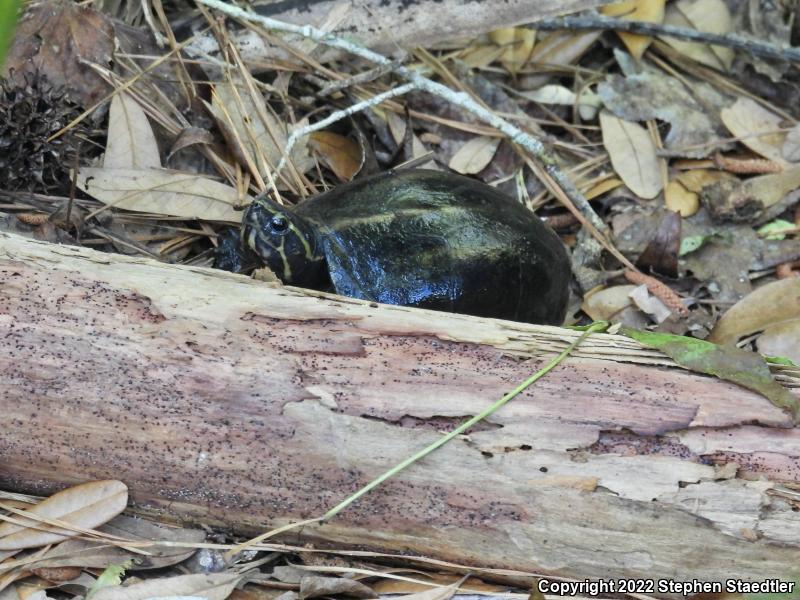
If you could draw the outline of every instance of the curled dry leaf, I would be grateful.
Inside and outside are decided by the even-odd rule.
[[[530,100],[544,104],[551,104],[567,106],[573,106],[577,105],[581,116],[585,120],[592,120],[603,103],[599,96],[587,87],[579,96],[574,92],[564,86],[555,84],[549,84],[528,92],[520,92],[522,96]]]
[[[740,142],[759,155],[783,165],[788,164],[783,156],[782,149],[786,139],[786,134],[780,131],[782,120],[778,115],[768,110],[758,103],[750,98],[740,96],[733,105],[722,110],[720,115],[723,122],[732,135],[738,137]]]
[[[768,283],[754,290],[729,309],[716,324],[709,337],[710,341],[722,344],[733,344],[743,337],[761,331],[765,331],[800,319],[800,278],[789,278]]]
[[[80,189],[105,204],[121,209],[189,218],[236,223],[241,221],[242,211],[237,211],[232,207],[241,201],[238,191],[229,186],[202,176],[160,169],[144,170],[124,169],[83,168],[78,175],[77,184]]]
[[[466,143],[454,154],[449,163],[449,167],[455,171],[462,174],[469,175],[476,174],[483,170],[491,161],[495,154],[501,140],[497,137],[479,136],[470,140]]]
[[[650,295],[647,285],[642,284],[631,291],[629,295],[638,308],[644,312],[652,316],[653,320],[659,324],[666,320],[671,315],[671,310],[662,302],[657,297]]]
[[[662,188],[661,171],[656,152],[656,148],[648,131],[640,125],[623,120],[604,110],[600,114],[600,121],[604,146],[608,152],[612,165],[617,173],[631,191],[642,198],[651,199],[658,195]]]
[[[319,155],[322,160],[342,182],[350,181],[361,169],[364,159],[364,154],[358,142],[350,138],[329,131],[316,131],[309,136],[309,147]]]
[[[154,598],[175,597],[199,597],[205,600],[225,600],[231,593],[235,587],[243,578],[245,574],[227,573],[213,573],[211,574],[197,574],[151,579],[127,586],[111,586],[100,589],[92,595],[91,600],[145,600]]]
[[[191,126],[183,129],[173,143],[168,152],[167,161],[176,153],[182,149],[198,144],[211,145],[214,141],[213,137],[208,130],[198,127]]]
[[[733,28],[731,15],[727,5],[723,0],[680,0],[671,4],[667,9],[664,20],[665,24],[693,29],[700,31],[722,35],[730,33]],[[706,44],[689,42],[665,36],[660,36],[663,40],[681,53],[696,61],[716,69],[729,70],[735,56],[733,49],[718,46],[713,46]]]
[[[603,6],[600,10],[604,15],[631,20],[659,23],[663,22],[665,11],[665,0],[626,0]],[[639,60],[652,41],[652,37],[624,32],[618,32],[619,36],[628,49],[632,56]]]
[[[106,151],[103,161],[104,168],[134,168],[139,169],[160,168],[161,164],[157,142],[151,126],[144,111],[131,95],[125,92],[120,92],[113,97],[109,111],[109,120]]]
[[[114,480],[105,480],[81,484],[61,491],[30,508],[25,512],[45,519],[56,520],[73,525],[81,529],[93,529],[105,523],[123,511],[127,505],[128,493],[127,487],[122,482]],[[46,524],[38,520],[17,516],[13,517],[22,524],[7,522],[0,523],[0,551],[8,551],[35,547],[58,542],[76,535],[80,532]]]
[[[665,190],[665,204],[668,209],[677,213],[684,217],[689,217],[695,214],[698,210],[700,205],[698,193],[689,190],[678,180],[671,180],[668,184]]]

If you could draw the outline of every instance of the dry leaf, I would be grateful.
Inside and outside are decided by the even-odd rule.
[[[483,45],[476,47],[467,49],[461,54],[460,59],[469,69],[484,69],[497,60],[507,49],[493,45]]]
[[[358,598],[375,598],[376,594],[371,588],[355,580],[337,577],[327,577],[313,575],[302,577],[300,581],[299,598],[302,599],[341,594]]]
[[[536,34],[535,30],[525,27],[511,27],[498,29],[489,33],[489,37],[492,42],[503,49],[500,59],[504,67],[509,73],[516,74],[527,63],[531,56],[535,40]]]
[[[332,132],[324,131],[316,131],[309,136],[309,145],[312,150],[318,153],[323,161],[341,181],[346,182],[351,180],[362,167],[364,158],[362,149],[355,140]]]
[[[92,600],[144,600],[176,596],[189,597],[199,597],[205,600],[225,600],[244,576],[244,574],[218,573],[196,574],[157,578],[147,580],[127,586],[110,586],[102,588],[92,595]]]
[[[544,104],[551,104],[567,106],[578,106],[581,116],[585,120],[592,120],[603,103],[599,96],[587,88],[579,96],[574,92],[564,86],[555,84],[549,84],[532,91],[521,92],[520,95],[530,100]]]
[[[630,292],[629,296],[642,311],[652,316],[656,323],[661,323],[671,315],[671,310],[666,306],[657,297],[650,295],[646,284],[642,284]]]
[[[732,106],[722,110],[720,116],[723,122],[732,135],[740,139],[741,143],[756,153],[768,159],[784,165],[788,163],[782,155],[782,150],[786,137],[786,133],[778,131],[781,127],[782,119],[752,99],[741,96]]]
[[[770,356],[778,356],[787,358],[800,365],[800,313],[797,318],[791,321],[778,324],[766,329],[757,341],[758,350],[763,354]]]
[[[669,182],[665,190],[665,204],[668,209],[678,213],[683,217],[689,217],[693,215],[698,211],[700,205],[698,193],[686,189],[680,181],[676,179]]]
[[[96,528],[122,512],[126,508],[128,495],[127,488],[121,481],[106,480],[80,484],[58,492],[24,512],[48,519],[62,521],[83,529]],[[24,525],[7,522],[0,523],[0,550],[16,550],[35,547],[58,542],[78,534],[79,532],[45,524],[39,521],[19,516],[13,516]]]
[[[782,150],[782,155],[785,160],[792,162],[800,161],[800,125],[795,125],[791,130],[787,132]]]
[[[585,296],[581,308],[588,316],[594,320],[612,321],[615,315],[632,305],[632,301],[630,295],[637,286],[633,285],[620,285],[603,289]]]
[[[585,197],[590,200],[600,196],[601,195],[617,188],[624,184],[621,180],[614,177],[609,177],[595,184],[584,192]]]
[[[135,168],[139,169],[160,168],[161,164],[158,146],[152,128],[144,111],[129,93],[121,92],[114,96],[110,105],[106,152],[103,159],[103,167],[108,168]]]
[[[758,201],[764,208],[768,208],[779,202],[789,193],[800,188],[800,165],[796,165],[779,172],[750,178],[742,182],[731,195],[730,201],[736,205],[737,200],[746,201]]]
[[[237,190],[229,186],[202,176],[160,169],[139,170],[124,169],[82,168],[78,174],[77,184],[80,189],[105,204],[127,210],[206,220],[239,223],[243,212],[234,210],[232,206],[242,201]]]
[[[606,16],[619,17],[624,19],[657,23],[661,24],[664,18],[665,0],[626,0],[626,1],[610,4],[601,7],[600,12]],[[631,55],[639,60],[652,41],[652,37],[624,32],[618,32],[619,36],[628,49]]]
[[[387,112],[385,115],[392,136],[398,145],[403,144],[406,130],[406,122],[399,116],[392,112]],[[427,148],[416,134],[412,132],[412,160],[426,155],[429,153]],[[433,159],[423,164],[418,165],[419,168],[433,169],[437,170],[441,169]]]
[[[679,0],[668,7],[664,20],[665,24],[692,29],[704,32],[724,35],[732,32],[733,27],[731,15],[727,5],[723,0]],[[713,46],[706,44],[689,42],[665,36],[660,36],[664,41],[684,55],[698,62],[720,70],[729,70],[735,56],[733,49],[718,46]]]
[[[116,36],[111,18],[88,6],[70,2],[39,2],[31,4],[19,22],[4,65],[0,65],[0,76],[13,71],[18,78],[33,70],[46,75],[50,84],[57,88],[65,86],[71,100],[85,107],[89,107],[103,98],[109,90],[109,85],[88,63],[109,67],[112,60]]]
[[[731,175],[720,171],[705,169],[694,169],[676,174],[676,180],[682,184],[686,189],[692,192],[699,193],[705,187],[718,182],[723,179],[732,179]]]
[[[716,324],[708,339],[717,344],[734,344],[741,338],[772,327],[783,325],[800,318],[800,278],[789,278],[768,283],[754,290],[729,309]]]
[[[656,148],[647,130],[638,124],[625,121],[604,110],[600,114],[600,121],[604,146],[608,152],[612,165],[617,173],[631,191],[642,198],[651,199],[658,195],[662,188],[661,170],[656,153]]]
[[[663,72],[648,68],[636,69],[619,56],[617,61],[624,65],[625,75],[609,75],[598,85],[597,93],[607,109],[619,118],[634,122],[640,122],[655,119],[668,122],[671,127],[663,140],[664,148],[677,155],[698,158],[707,156],[711,147],[719,147],[727,133],[720,122],[708,110],[717,107],[722,108],[730,102],[707,84],[697,81],[690,89],[679,80]]]
[[[470,140],[466,143],[454,154],[449,163],[450,168],[459,173],[467,175],[479,173],[490,163],[496,152],[501,138],[485,136],[479,136]]]
[[[595,31],[579,33],[561,31],[557,31],[549,34],[539,41],[534,47],[530,58],[530,62],[552,65],[570,65],[575,63],[597,40],[603,31]]]
[[[220,83],[216,85],[212,94],[212,102],[206,105],[216,120],[229,145],[243,165],[252,166],[264,177],[278,164],[288,140],[287,124],[281,122],[269,111],[261,94],[252,95],[245,84]],[[305,140],[300,140],[292,149],[291,160],[301,173],[308,171],[314,164],[309,156]]]
[[[167,157],[168,161],[172,156],[180,150],[193,145],[200,144],[208,145],[213,144],[214,138],[208,130],[198,127],[190,126],[183,129],[175,140],[170,148]]]
[[[434,587],[421,591],[402,596],[402,600],[450,600],[467,577],[466,575],[463,578],[445,587]]]
[[[102,569],[115,564],[121,564],[130,558],[136,558],[136,563],[130,570],[140,570],[162,568],[183,561],[194,553],[195,549],[171,545],[170,541],[185,544],[199,543],[205,541],[205,531],[197,529],[170,527],[144,519],[119,515],[98,529],[102,532],[129,540],[153,540],[166,541],[167,545],[154,545],[147,548],[148,556],[135,555],[124,549],[108,545],[106,542],[80,539],[71,539],[57,545],[30,565],[36,568],[48,568],[74,566],[78,567]]]

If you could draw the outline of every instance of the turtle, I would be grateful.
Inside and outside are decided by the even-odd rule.
[[[303,201],[290,208],[265,197],[256,199],[244,214],[240,232],[241,252],[268,265],[284,283],[380,303],[408,306],[533,323],[562,324],[565,315],[571,273],[569,256],[557,235],[529,209],[493,187],[468,177],[436,170],[412,169],[391,171],[360,178]]]

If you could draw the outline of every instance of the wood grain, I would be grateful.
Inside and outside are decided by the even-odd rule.
[[[232,274],[47,244],[0,233],[0,410],[5,422],[0,442],[0,485],[7,489],[43,494],[89,479],[118,478],[129,484],[137,510],[251,532],[320,514],[371,479],[513,387],[576,334],[560,329],[386,306],[252,281]],[[322,543],[415,553],[466,564],[576,577],[681,577],[710,581],[788,576],[799,558],[800,429],[792,429],[790,417],[761,397],[737,386],[668,366],[669,359],[618,336],[598,335],[562,365],[468,436],[451,443],[364,498],[327,525],[303,529],[303,537]]]

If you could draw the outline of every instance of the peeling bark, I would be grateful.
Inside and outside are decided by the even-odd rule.
[[[0,232],[0,407],[6,423],[0,442],[0,485],[10,490],[46,494],[76,481],[117,477],[129,484],[136,509],[251,532],[319,514],[439,435],[438,431],[481,409],[529,375],[576,334],[567,330],[380,305],[258,282],[237,275],[36,242]],[[303,529],[303,536],[319,542],[365,546],[388,552],[412,552],[461,563],[575,577],[695,578],[704,580],[788,578],[800,557],[800,511],[800,429],[791,428],[791,418],[758,395],[731,384],[675,368],[668,359],[625,338],[597,334],[571,358],[465,438],[454,441],[366,497],[325,526]]]

